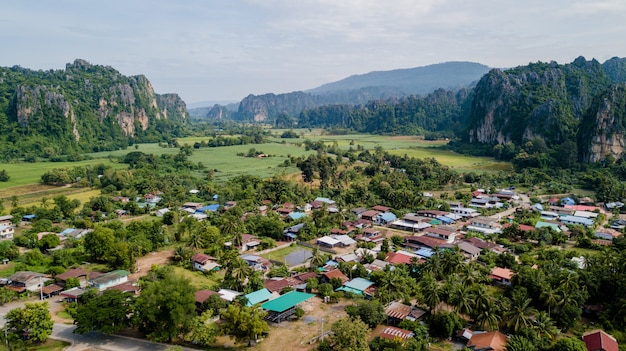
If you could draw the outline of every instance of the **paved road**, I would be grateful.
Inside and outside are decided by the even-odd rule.
[[[99,333],[91,332],[83,335],[73,334],[75,326],[55,323],[52,334],[50,338],[60,340],[71,342],[73,344],[63,351],[82,351],[88,349],[93,349],[111,351],[162,351],[167,349],[168,345],[133,338],[111,335],[106,335]],[[183,348],[183,350],[191,351],[195,349]]]
[[[55,323],[50,338],[69,342],[72,344],[65,351],[101,350],[108,351],[162,351],[167,349],[170,345],[152,342],[141,339],[112,335],[110,336],[99,333],[93,332],[82,335],[72,333],[76,326],[59,323]],[[19,301],[0,306],[0,329],[4,326],[5,322],[4,317],[9,310],[16,308],[23,307],[25,302],[38,302],[36,301]],[[190,351],[195,350],[190,348],[183,348],[183,350]],[[50,300],[50,304],[55,303]]]

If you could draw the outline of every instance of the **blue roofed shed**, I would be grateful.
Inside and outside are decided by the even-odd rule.
[[[417,255],[426,258],[431,258],[434,254],[435,253],[432,249],[428,248],[421,248],[414,253]]]
[[[245,297],[247,301],[246,305],[251,306],[268,301],[272,298],[272,293],[266,288],[264,288],[257,291],[245,295]]]
[[[569,197],[565,197],[560,200],[560,204],[563,205],[574,205],[576,204],[575,200]]]
[[[435,218],[446,224],[450,224],[454,222],[455,221],[451,218],[444,216],[439,216]]]
[[[557,224],[548,222],[538,221],[535,226],[535,228],[540,229],[538,228],[547,227],[551,228],[554,230],[558,233],[562,232],[561,231],[561,230]]]

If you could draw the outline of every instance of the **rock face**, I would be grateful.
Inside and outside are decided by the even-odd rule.
[[[476,87],[469,118],[469,141],[487,144],[503,144],[509,142],[518,144],[536,137],[543,139],[549,144],[559,144],[575,137],[579,120],[588,108],[593,96],[608,86],[609,82],[600,64],[595,60],[587,61],[583,58],[579,58],[571,64],[561,65],[554,63],[539,63],[506,71],[492,70],[480,80]]]
[[[616,159],[621,159],[624,155],[625,140],[624,136],[626,132],[626,84],[623,83],[612,86],[594,100],[591,107],[582,120],[579,135],[579,151],[580,159],[584,162],[597,162],[603,160],[609,155]]]
[[[249,95],[240,102],[237,115],[239,120],[262,122],[273,119],[281,113],[285,113],[291,116],[296,116],[304,109],[316,107],[317,104],[314,96],[303,92],[291,92],[293,93],[281,94]]]
[[[18,67],[0,68],[0,95],[12,96],[12,102],[8,108],[0,104],[0,116],[4,115],[9,123],[14,122],[16,127],[15,132],[22,135],[23,139],[43,137],[54,140],[53,144],[59,148],[59,152],[89,150],[99,150],[98,144],[105,148],[116,148],[129,143],[131,139],[140,140],[144,137],[154,141],[157,133],[157,124],[181,125],[187,122],[186,104],[175,94],[156,94],[149,80],[143,75],[127,77],[108,66],[93,65],[84,60],[78,59],[72,63],[68,63],[65,70],[53,71],[33,71]]]

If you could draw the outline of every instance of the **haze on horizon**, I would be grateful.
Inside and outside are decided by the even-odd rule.
[[[242,0],[220,1],[187,0],[180,2],[161,0],[114,0],[103,2],[73,0],[4,2],[0,14],[0,35],[3,45],[0,66],[19,66],[35,69],[61,69],[78,57],[95,64],[110,65],[126,75],[146,74],[158,93],[177,92],[186,102],[239,100],[249,94],[280,93],[309,89],[356,74],[421,66],[450,61],[472,61],[495,67],[512,67],[538,61],[570,62],[580,55],[602,61],[615,56],[626,56],[623,35],[626,31],[626,3],[622,0],[560,0],[548,1],[478,0],[470,2],[454,0],[396,0],[389,2],[378,0]]]

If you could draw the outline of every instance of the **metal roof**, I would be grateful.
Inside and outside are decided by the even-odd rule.
[[[358,277],[360,278],[355,278],[343,285],[346,287],[362,291],[364,291],[371,286],[375,284],[374,283],[366,279],[362,278]]]
[[[258,303],[260,303],[269,300],[272,296],[272,294],[268,289],[264,288],[259,290],[245,295],[245,297],[247,300],[247,306],[252,306]]]
[[[264,303],[261,307],[265,310],[276,312],[282,312],[287,310],[315,296],[314,294],[303,293],[296,291],[292,291],[288,293],[268,302]]]

